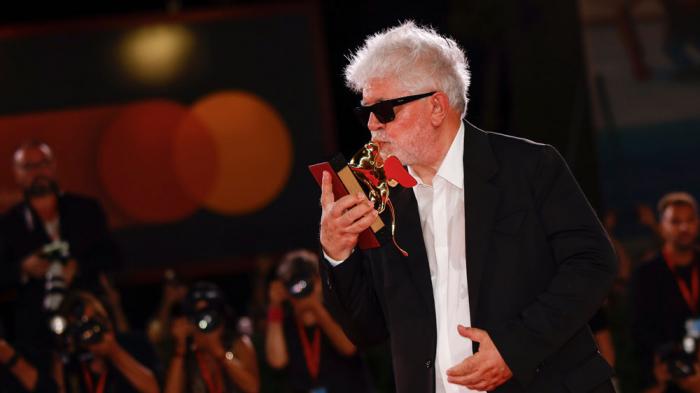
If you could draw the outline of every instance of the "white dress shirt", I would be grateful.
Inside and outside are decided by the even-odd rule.
[[[436,316],[437,338],[437,346],[435,366],[436,378],[436,393],[454,393],[475,392],[462,386],[448,383],[446,371],[473,354],[471,340],[460,336],[457,329],[458,324],[468,327],[471,325],[468,290],[465,239],[464,173],[463,160],[465,130],[462,124],[430,185],[425,184],[409,165],[408,170],[419,183],[413,189],[417,201],[422,230],[431,276]]]
[[[448,383],[446,371],[473,354],[471,340],[460,336],[457,329],[458,324],[469,327],[471,323],[470,316],[466,260],[465,229],[464,178],[463,160],[465,131],[462,123],[438,171],[432,181],[432,186],[423,183],[409,165],[409,173],[419,182],[413,189],[416,197],[431,277],[436,315],[437,345],[435,366],[436,380],[436,393],[453,393],[476,392],[462,386]],[[334,260],[325,256],[334,267],[343,262]]]

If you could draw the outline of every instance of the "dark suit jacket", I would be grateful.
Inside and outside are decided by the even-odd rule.
[[[499,134],[482,131],[466,122],[464,159],[467,271],[472,326],[487,331],[515,376],[497,392],[613,392],[610,380],[612,369],[599,354],[587,322],[600,306],[611,285],[617,269],[616,256],[605,232],[561,156],[550,146]],[[436,324],[432,286],[416,200],[411,189],[392,191],[391,197],[396,209],[398,243],[408,251],[409,257],[402,257],[392,244],[370,250],[355,250],[349,259],[334,268],[325,260],[321,265],[325,299],[329,308],[352,340],[360,347],[390,339],[397,389],[399,393],[427,393],[435,390]]]

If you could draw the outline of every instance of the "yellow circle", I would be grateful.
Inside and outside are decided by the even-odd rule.
[[[192,111],[206,127],[213,139],[219,167],[211,189],[206,197],[201,201],[204,206],[219,213],[234,215],[254,212],[263,208],[276,198],[284,186],[290,174],[293,154],[291,138],[287,128],[277,111],[262,99],[250,93],[239,91],[227,91],[209,95],[200,100],[192,107]]]

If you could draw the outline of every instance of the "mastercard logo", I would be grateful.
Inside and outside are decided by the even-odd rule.
[[[264,208],[277,197],[288,181],[293,160],[292,143],[289,131],[276,110],[262,99],[250,93],[241,91],[223,91],[206,96],[188,107],[169,100],[156,100],[125,105],[104,127],[99,140],[96,164],[99,181],[105,193],[121,212],[137,222],[166,223],[185,219],[201,208],[223,215],[240,215],[252,213]]]

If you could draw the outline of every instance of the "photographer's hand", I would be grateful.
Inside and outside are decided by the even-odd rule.
[[[167,283],[163,286],[162,299],[162,303],[161,307],[169,311],[172,306],[177,303],[183,301],[187,294],[188,290],[187,286],[181,284]]]
[[[38,279],[42,279],[45,277],[50,265],[49,261],[35,253],[26,257],[21,263],[20,268],[22,273],[32,278]]]
[[[322,306],[321,300],[318,297],[316,293],[319,292],[321,286],[319,282],[314,288],[314,293],[312,293],[307,296],[300,298],[296,298],[290,297],[290,303],[292,304],[295,314],[299,315],[307,311],[313,312],[317,316],[319,310]]]
[[[109,354],[114,351],[118,344],[116,340],[113,332],[109,331],[104,333],[102,340],[99,342],[88,346],[88,350],[95,355],[103,357],[108,357]]]
[[[179,356],[184,356],[187,350],[187,339],[192,333],[192,329],[190,324],[185,317],[181,317],[174,319],[171,325],[171,333],[175,342],[175,354]]]
[[[694,364],[695,373],[692,375],[685,378],[680,379],[674,382],[684,391],[687,392],[700,393],[700,368],[698,362]]]
[[[270,283],[268,292],[269,300],[269,307],[281,307],[284,301],[289,300],[289,294],[286,288],[283,283],[279,280],[274,280]]]
[[[20,355],[16,351],[10,344],[0,337],[0,362],[4,367],[14,357],[17,359],[11,367],[8,369],[27,391],[34,391],[37,385],[38,379],[38,373],[37,369]],[[18,358],[14,356],[20,356]]]
[[[654,356],[654,362],[653,373],[657,384],[644,390],[643,393],[661,393],[665,392],[669,381],[671,380],[667,365],[662,362],[661,361],[658,356]]]
[[[164,389],[164,393],[180,393],[184,391],[185,381],[185,375],[184,371],[185,357],[187,353],[187,339],[191,334],[191,326],[185,317],[180,317],[173,320],[170,327],[172,336],[175,342],[175,346],[167,372]]]
[[[157,380],[152,371],[143,365],[124,349],[119,344],[116,340],[113,332],[107,332],[100,343],[89,346],[89,350],[95,354],[99,354],[109,360],[119,373],[138,391],[142,393],[158,393],[160,391]]]
[[[223,359],[225,355],[226,350],[223,345],[221,339],[223,328],[220,326],[215,330],[208,333],[201,333],[199,332],[194,335],[194,342],[197,347],[197,349],[208,353],[216,359]]]

